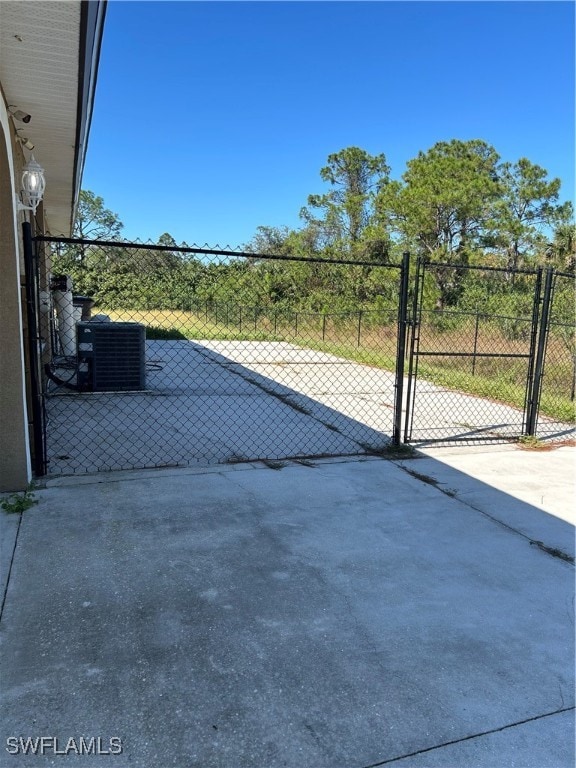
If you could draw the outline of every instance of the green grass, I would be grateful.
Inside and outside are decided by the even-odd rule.
[[[179,330],[154,326],[146,326],[146,338],[150,340],[188,340],[188,336],[187,336]]]
[[[181,339],[237,341],[248,340],[262,341],[271,340],[282,340],[283,336],[264,329],[255,328],[246,323],[242,329],[215,322],[202,316],[178,310],[97,310],[107,313],[113,321],[136,322],[144,324],[146,328],[146,335],[148,339]]]

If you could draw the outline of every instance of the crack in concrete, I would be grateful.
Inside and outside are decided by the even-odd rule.
[[[576,707],[572,706],[563,708],[512,723],[503,726],[445,742],[409,753],[367,765],[361,767],[364,768],[378,768],[385,765],[394,763],[404,759],[426,753],[449,746],[496,733],[528,723],[533,722],[549,717],[566,712],[573,711]]]
[[[20,512],[13,548],[8,569],[4,591],[0,608],[0,624],[2,619],[4,609],[6,601],[14,562],[15,558],[17,545],[22,521],[23,513]]]
[[[434,487],[443,494],[455,499],[499,525],[527,540],[531,546],[535,546],[546,554],[565,562],[574,565],[575,561],[574,557],[557,548],[547,546],[541,541],[531,539],[528,535],[508,524],[500,520],[462,497],[458,492],[451,488],[444,489],[440,485],[440,481],[432,477],[420,473],[405,466],[401,462],[393,461],[397,466],[411,476],[425,483]]]
[[[549,547],[541,541],[537,540],[530,540],[530,545],[536,546],[538,548],[551,556],[573,564],[574,564],[575,560],[571,555],[569,555],[558,548]]]

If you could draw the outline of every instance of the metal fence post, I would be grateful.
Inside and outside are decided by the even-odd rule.
[[[542,304],[539,321],[538,338],[531,394],[529,401],[529,407],[526,426],[526,435],[535,437],[536,431],[544,368],[544,361],[550,322],[550,314],[554,269],[549,266],[546,271]]]
[[[419,329],[421,321],[424,285],[425,279],[425,262],[420,256],[417,261],[417,265],[413,291],[410,348],[409,352],[408,383],[406,397],[406,409],[404,431],[404,442],[408,442],[411,436],[415,395],[415,378],[417,375],[418,364],[416,350],[419,349]]]
[[[537,271],[534,289],[534,294],[531,323],[530,342],[528,358],[528,363],[526,379],[524,411],[522,430],[523,435],[527,434],[528,424],[531,418],[534,374],[534,366],[536,354],[540,312],[540,308],[542,301],[542,280],[543,268],[539,267]]]
[[[475,374],[476,361],[477,349],[478,335],[479,327],[479,313],[477,310],[476,315],[475,326],[474,345],[472,365],[472,376],[476,375]]]
[[[44,434],[44,422],[42,404],[42,394],[39,353],[38,348],[39,340],[38,310],[36,284],[38,266],[32,236],[31,224],[25,221],[22,226],[24,253],[26,309],[27,313],[29,365],[30,375],[30,393],[32,417],[32,430],[34,450],[34,471],[36,476],[44,476],[46,472],[46,454]]]
[[[396,365],[395,392],[393,443],[397,446],[401,444],[402,423],[402,410],[404,379],[404,367],[406,344],[406,336],[408,325],[408,312],[409,260],[409,253],[403,253],[400,275],[400,293],[398,309]]]
[[[357,338],[357,347],[360,347],[361,333],[362,311],[361,309],[358,313],[358,317]]]

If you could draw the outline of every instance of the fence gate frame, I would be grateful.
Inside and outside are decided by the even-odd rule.
[[[404,391],[406,348],[406,342],[410,324],[409,311],[409,287],[410,253],[405,251],[402,258],[400,273],[400,291],[398,309],[396,362],[395,371],[395,395],[393,421],[393,430],[392,441],[394,446],[398,447],[405,441],[402,437],[402,423]],[[406,409],[405,420],[409,417]]]
[[[528,436],[536,436],[545,363],[550,327],[551,312],[555,283],[555,274],[553,268],[549,267],[545,271],[544,283],[542,287],[542,267],[538,272],[539,302],[534,303],[533,327],[535,331],[534,336],[534,343],[531,347],[533,359],[533,367],[529,369],[529,374],[527,382],[527,395],[525,411],[525,429],[524,434]]]
[[[513,357],[527,359],[527,372],[525,381],[523,415],[521,436],[536,436],[544,367],[550,324],[550,315],[555,282],[554,278],[555,270],[551,267],[540,267],[535,270],[510,270],[503,268],[435,262],[423,257],[418,257],[414,281],[411,312],[407,322],[410,329],[410,339],[407,352],[408,365],[403,442],[408,443],[412,442],[414,415],[417,399],[417,387],[419,372],[419,362],[421,357],[437,355],[482,358]],[[481,353],[475,351],[468,353],[451,353],[443,351],[428,350],[422,351],[420,347],[420,330],[422,322],[424,285],[427,270],[435,267],[452,269],[486,271],[510,274],[524,274],[533,275],[535,280],[528,353],[522,354]]]

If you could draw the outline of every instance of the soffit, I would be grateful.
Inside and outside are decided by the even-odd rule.
[[[0,0],[0,80],[7,102],[30,114],[32,118],[28,125],[14,120],[15,127],[35,145],[33,152],[36,159],[45,169],[46,181],[44,208],[50,230],[55,233],[69,233],[75,193],[75,145],[77,132],[81,2],[57,1]]]

